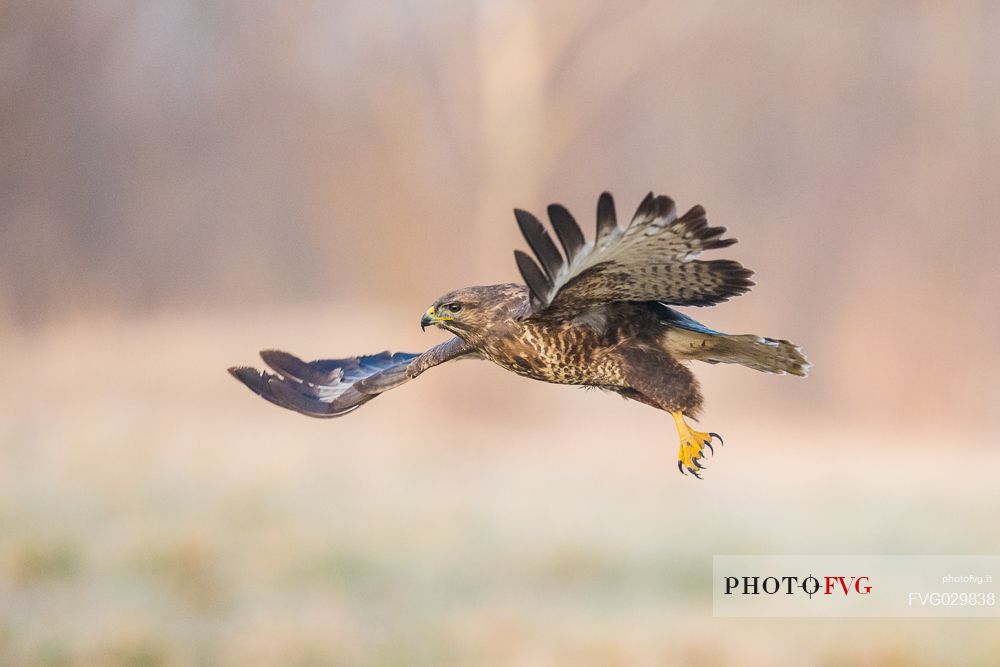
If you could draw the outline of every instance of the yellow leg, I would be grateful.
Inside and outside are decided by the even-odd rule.
[[[714,450],[711,443],[713,438],[718,437],[721,444],[722,438],[718,434],[709,432],[699,432],[692,429],[686,422],[681,412],[672,412],[680,439],[680,448],[678,458],[678,468],[682,474],[686,474],[685,469],[696,477],[701,478],[697,470],[705,469],[698,460],[703,457],[703,451],[706,446],[714,455]]]

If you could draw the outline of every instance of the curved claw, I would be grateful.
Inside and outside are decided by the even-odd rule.
[[[717,438],[720,440],[720,444],[724,445],[724,441],[721,435],[717,434],[719,433],[710,432],[709,435],[713,438]]]
[[[691,468],[687,468],[692,474],[695,478],[702,479],[696,470]]]
[[[711,440],[708,440],[703,443],[710,451],[713,457],[714,457],[714,449],[711,443]]]
[[[678,468],[682,475],[686,475],[685,474],[682,462],[679,459],[678,464]]]

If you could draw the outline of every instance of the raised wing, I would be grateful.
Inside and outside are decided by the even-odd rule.
[[[345,415],[384,392],[399,386],[416,377],[427,369],[453,359],[478,357],[476,351],[456,337],[421,354],[384,352],[373,355],[306,362],[286,352],[271,350],[261,351],[261,357],[274,373],[249,367],[233,367],[228,369],[231,374],[255,393],[276,405],[313,417],[330,418]]]
[[[753,285],[752,272],[733,260],[697,260],[702,251],[728,247],[737,240],[721,238],[726,228],[708,226],[705,209],[697,205],[678,218],[673,200],[650,193],[639,206],[629,225],[623,228],[618,226],[612,196],[606,192],[599,197],[597,209],[597,227],[595,241],[586,242],[578,224],[565,208],[555,203],[548,207],[549,218],[565,254],[561,254],[541,222],[527,211],[515,210],[516,221],[538,261],[520,250],[514,251],[517,264],[531,294],[532,316],[547,311],[578,311],[600,303],[619,301],[653,301],[682,306],[710,306],[747,292]]]

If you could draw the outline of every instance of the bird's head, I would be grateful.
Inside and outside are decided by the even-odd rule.
[[[480,287],[469,287],[451,292],[440,297],[425,311],[420,320],[421,328],[436,326],[451,332],[467,340],[476,338],[497,322],[510,316],[511,306],[518,302],[514,289],[523,291],[523,287],[512,285],[495,285]]]

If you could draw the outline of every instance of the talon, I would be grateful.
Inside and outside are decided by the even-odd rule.
[[[677,426],[680,442],[680,450],[678,456],[678,469],[683,474],[691,473],[695,478],[702,479],[700,472],[708,468],[701,462],[709,455],[704,453],[706,449],[714,457],[713,439],[718,437],[722,444],[722,437],[716,433],[711,432],[707,433],[694,430],[686,422],[681,412],[671,412]]]
[[[724,445],[724,442],[722,436],[716,433],[710,431],[709,435],[720,440],[720,444]]]

